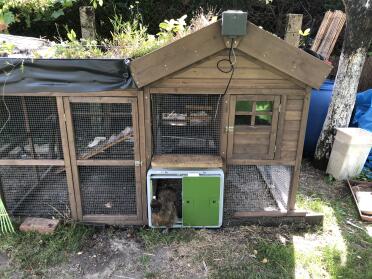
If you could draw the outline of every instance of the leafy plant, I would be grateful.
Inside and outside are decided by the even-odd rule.
[[[310,37],[309,37],[311,29],[309,28],[308,27],[305,31],[299,30],[300,38],[300,46],[305,46],[309,45],[309,41]]]
[[[21,0],[0,0],[0,31],[6,30],[9,25],[13,24],[22,20],[25,20],[27,27],[30,27],[32,21],[50,20],[54,20],[63,15],[64,15],[64,9],[68,8],[73,6],[73,3],[79,0],[27,0],[29,1]]]

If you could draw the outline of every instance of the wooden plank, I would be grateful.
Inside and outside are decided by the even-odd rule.
[[[256,144],[269,145],[270,143],[270,132],[261,132],[259,133],[240,134],[236,134],[234,137],[234,144],[238,145],[251,144]]]
[[[148,220],[147,215],[147,200],[146,195],[147,189],[146,185],[147,181],[146,182],[147,176],[147,169],[146,146],[146,135],[145,114],[144,93],[141,91],[138,95],[138,116],[139,128],[138,133],[140,141],[139,148],[140,148],[141,172],[141,183],[142,193],[141,197],[142,201],[142,217],[143,223],[147,223]]]
[[[222,158],[220,156],[206,155],[197,155],[175,154],[168,154],[164,155],[155,155],[152,160],[151,164],[153,168],[222,168],[223,166]]]
[[[280,96],[275,96],[275,98],[273,106],[273,111],[271,127],[272,128],[270,138],[269,152],[269,156],[274,159],[275,153],[277,132],[278,126],[279,110],[280,100]]]
[[[231,165],[286,165],[291,166],[295,165],[296,161],[294,160],[282,160],[262,159],[254,159],[240,158],[239,155],[236,155],[228,161],[228,164]]]
[[[297,140],[293,141],[284,140],[282,143],[282,150],[285,151],[296,151],[297,149],[298,141],[298,137]]]
[[[138,112],[138,104],[136,99],[136,102],[132,103],[132,123],[133,127],[134,143],[134,157],[135,161],[140,162],[141,162],[140,147],[139,133]],[[136,189],[136,202],[137,214],[138,220],[142,222],[143,218],[142,194],[141,168],[141,164],[137,164],[135,167]]]
[[[302,116],[302,111],[288,111],[288,109],[285,113],[285,120],[288,121],[300,121]]]
[[[135,99],[134,98],[118,97],[70,97],[69,99],[71,103],[107,103],[111,104],[116,103],[134,103],[135,101]]]
[[[83,216],[82,211],[82,205],[81,201],[80,188],[79,173],[77,164],[76,159],[77,161],[76,155],[75,140],[74,129],[69,98],[65,96],[63,99],[65,115],[66,126],[67,132],[67,136],[70,153],[70,157],[72,176],[73,180],[75,197],[77,218],[81,221]]]
[[[303,107],[303,100],[301,99],[288,99],[286,110],[287,111],[302,111]]]
[[[170,44],[142,57],[136,59],[131,63],[130,67],[132,75],[138,87],[142,87],[161,78],[177,71],[200,60],[226,48],[221,35],[221,22],[218,21]]]
[[[146,149],[145,147],[146,153],[146,165],[147,169],[149,167],[151,163],[152,153],[152,134],[151,113],[151,97],[150,92],[148,87],[145,87],[144,92],[144,109],[145,131]]]
[[[321,24],[319,28],[315,38],[312,46],[311,49],[312,50],[316,52],[317,52],[318,49],[324,36],[326,31],[328,28],[331,21],[330,20],[333,14],[333,12],[331,11],[327,11],[325,14]]]
[[[306,211],[292,210],[293,211],[279,210],[266,211],[262,210],[264,211],[244,211],[236,212],[233,217],[234,218],[243,218],[262,217],[275,217],[294,216],[301,216],[305,217],[307,213]]]
[[[228,60],[228,54],[223,55],[223,54],[224,53],[220,52],[215,55],[213,55],[193,65],[199,68],[216,68],[219,61],[223,59]],[[246,57],[246,55],[242,54],[236,53],[236,59],[235,68],[239,68],[262,69],[262,67]],[[229,63],[226,61],[227,64],[224,63],[220,63],[220,67],[223,68],[229,68]]]
[[[151,85],[151,87],[167,88],[168,87],[184,87],[191,88],[189,87],[204,88],[213,88],[221,90],[225,89],[228,78],[218,79],[219,78],[209,79],[180,79],[171,77],[163,79]],[[292,82],[282,79],[281,80],[277,79],[238,79],[234,78],[234,82],[230,84],[230,88],[238,88],[277,89],[299,89],[300,87]]]
[[[287,43],[293,46],[298,47],[300,42],[300,36],[299,31],[302,30],[302,25],[303,15],[301,14],[287,14],[287,24],[284,39]]]
[[[235,132],[236,134],[235,127],[235,114],[236,100],[237,96],[230,96],[229,107],[228,122],[228,126],[226,132],[228,133],[227,136],[228,140],[227,151],[227,164],[230,164],[230,161],[233,156],[233,151]],[[234,129],[234,133],[228,131],[230,131],[229,127],[233,127]]]
[[[229,124],[229,101],[230,97],[226,95],[222,97],[221,104],[221,116],[220,137],[220,155],[222,159],[223,163],[223,167],[225,171],[226,169],[227,156],[228,140],[228,136],[226,132],[226,128]]]
[[[103,215],[84,215],[82,221],[88,223],[97,223],[113,225],[120,225],[124,224],[129,225],[140,225],[144,224],[143,220],[139,220],[137,215],[107,215],[101,214]]]
[[[172,77],[178,79],[215,79],[213,78],[222,79],[229,79],[231,73],[226,73],[219,71],[216,67],[206,68],[193,67],[182,71]],[[255,69],[239,67],[236,67],[234,71],[233,80],[238,79],[246,79],[249,83],[249,79],[259,79],[263,80],[267,79],[272,80],[279,79],[283,79],[282,77],[270,71],[263,69]]]
[[[304,94],[304,90],[298,89],[275,89],[245,88],[230,88],[226,94],[227,95],[232,95],[234,94],[241,95],[289,95],[289,94],[293,95],[297,94],[303,96]],[[175,87],[155,88],[149,87],[150,93],[165,94],[219,94],[223,94],[223,90],[216,88],[211,87],[205,88],[200,87],[196,88],[184,87],[186,88],[179,87]],[[226,83],[225,86],[226,88]]]
[[[277,135],[276,144],[276,148],[274,156],[274,159],[280,159],[281,157],[281,147],[283,139],[284,129],[284,124],[285,116],[284,112],[286,111],[287,107],[287,97],[288,96],[285,95],[281,96],[281,100],[279,116],[278,123]]]
[[[268,144],[262,144],[258,145],[257,143],[253,144],[236,144],[234,141],[233,150],[233,156],[234,158],[235,154],[240,154],[238,155],[243,156],[243,154],[249,158],[250,158],[254,159],[255,155],[259,155],[263,154],[267,155],[269,153],[269,149],[270,145]],[[248,138],[251,135],[247,135]]]
[[[299,49],[288,44],[284,41],[261,29],[248,21],[247,28],[247,35],[243,37],[238,47],[242,51],[255,58],[284,73],[314,88],[319,88],[327,77],[332,68],[331,66],[322,61]]]
[[[291,160],[295,161],[296,157],[296,151],[293,151],[281,150],[281,159],[284,160]]]
[[[296,141],[297,143],[300,133],[299,131],[289,131],[283,135],[283,140],[286,141]]]
[[[64,166],[65,163],[64,160],[25,160],[19,159],[15,160],[9,159],[4,159],[0,160],[0,165],[3,166],[8,166],[6,165],[13,166]]]
[[[110,91],[88,92],[39,92],[38,91],[37,96],[62,97],[100,97],[100,96],[107,97],[136,97],[139,91],[141,90],[135,89],[127,89],[125,90],[114,90]],[[29,92],[9,93],[5,92],[6,97],[7,96],[28,96],[35,97],[35,93]]]
[[[133,160],[78,160],[76,161],[78,166],[133,166],[135,165],[135,161]]]
[[[308,113],[309,109],[311,92],[311,88],[309,87],[306,91],[306,96],[304,100],[304,109],[303,109],[301,122],[300,133],[297,146],[296,163],[292,177],[292,179],[289,191],[288,205],[288,209],[291,210],[295,209],[295,207],[296,197],[299,185],[299,177],[302,158],[302,155],[306,130],[306,126],[308,117]]]
[[[271,126],[256,126],[240,125],[236,125],[234,128],[234,134],[242,134],[253,133],[257,134],[261,133],[265,133],[269,134],[271,130]]]
[[[237,101],[245,100],[252,101],[274,101],[275,97],[273,96],[264,96],[256,95],[252,96],[246,95],[238,95],[237,97]]]
[[[341,11],[335,11],[331,16],[330,21],[327,27],[328,27],[319,47],[316,51],[318,53],[324,57],[326,59],[328,59],[332,52],[335,44],[344,25],[346,21],[346,14]]]
[[[67,130],[65,120],[65,113],[63,101],[63,97],[56,97],[58,113],[59,122],[61,138],[61,142],[63,151],[64,161],[64,167],[66,171],[66,178],[67,182],[69,199],[71,214],[71,218],[74,220],[78,220],[77,210],[75,197],[75,193],[72,173],[68,139],[67,134]]]
[[[292,131],[299,131],[300,129],[301,121],[285,121],[284,126],[284,130],[285,132]]]

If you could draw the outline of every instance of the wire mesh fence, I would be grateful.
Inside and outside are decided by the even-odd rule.
[[[128,167],[98,166],[79,166],[80,182],[80,186],[83,215],[97,214],[118,215],[129,215],[137,213],[136,202],[136,190],[135,167]]]
[[[70,207],[69,203],[66,176],[64,172],[59,172],[57,166],[0,166],[0,186],[2,190],[7,208],[11,215],[20,216],[34,216],[49,217],[54,216],[60,218],[65,218],[70,216]]]
[[[152,122],[153,144],[155,154],[204,154],[215,155],[219,154],[220,140],[220,120],[221,116],[219,103],[220,99],[220,95],[183,95],[161,94],[155,94],[151,96],[152,116]]]
[[[4,127],[0,135],[0,159],[63,159],[63,154],[61,141],[57,107],[55,97],[35,97],[13,96],[4,96],[4,102],[0,102],[0,127]]]
[[[227,219],[233,217],[234,213],[239,212],[270,211],[277,211],[287,209],[287,205],[290,185],[293,171],[293,167],[289,166],[276,166],[234,165],[229,165],[227,169],[225,186],[224,207],[224,218]]]
[[[131,104],[112,104],[90,103],[72,103],[71,105],[73,122],[75,134],[76,155],[78,159],[102,159],[111,160],[116,159],[129,160],[134,158],[134,146],[132,122],[132,108]]]

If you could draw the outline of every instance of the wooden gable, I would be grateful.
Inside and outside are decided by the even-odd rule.
[[[226,48],[221,32],[220,22],[216,22],[198,31],[176,41],[149,54],[134,60],[131,64],[131,73],[138,87],[142,87],[164,78],[190,66],[226,49]],[[248,22],[247,29],[247,35],[242,38],[237,49],[259,63],[263,63],[272,69],[267,78],[273,77],[273,81],[277,76],[273,76],[273,72],[284,74],[299,82],[318,89],[333,67],[299,49],[288,44],[284,41]],[[249,66],[239,73],[242,76],[247,75],[254,78],[253,73],[258,73],[260,69],[252,70]],[[184,77],[197,76],[200,72],[192,71],[184,73]],[[213,78],[223,78],[223,73],[217,74]],[[212,65],[214,61],[209,61],[207,67]],[[213,74],[212,70],[209,74]]]
[[[219,60],[228,58],[228,50],[223,50],[189,66],[152,84],[151,91],[156,92],[156,88],[176,88],[193,88],[204,89],[213,93],[223,93],[231,74],[222,72],[216,67]],[[236,49],[236,62],[233,78],[228,89],[246,88],[265,89],[301,89],[306,87],[306,84],[294,81],[292,78],[252,58],[240,51]],[[228,70],[229,66],[228,62],[223,62],[219,65],[224,70]],[[166,89],[161,92],[166,93]]]

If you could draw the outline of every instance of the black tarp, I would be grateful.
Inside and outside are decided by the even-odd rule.
[[[0,76],[1,92],[8,93],[29,93],[52,92],[67,92],[71,93],[88,92],[94,92],[121,89],[126,89],[135,87],[129,72],[128,61],[120,59],[34,59],[12,58],[0,58]]]

